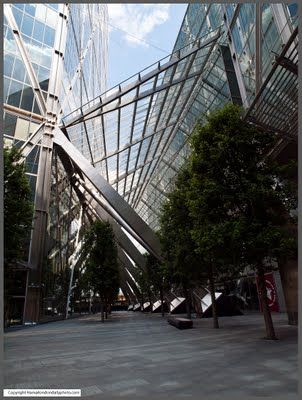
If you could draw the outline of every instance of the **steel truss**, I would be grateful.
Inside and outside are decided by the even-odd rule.
[[[275,61],[271,70],[254,99],[245,116],[247,119],[263,128],[273,131],[290,140],[297,138],[298,126],[298,78],[297,74],[298,66],[298,42],[297,38],[298,32],[298,28],[296,28],[291,35],[288,41],[283,48],[280,54],[275,56]]]
[[[165,59],[159,62],[148,72],[143,72],[134,77],[133,82],[119,85],[115,91],[111,90],[63,119],[62,129],[79,149],[78,135],[80,131],[87,132],[84,145],[81,150],[84,155],[91,158],[91,150],[93,154],[93,163],[116,189],[130,204],[134,205],[134,198],[140,191],[148,174],[153,168],[160,150],[175,134],[183,108],[181,104],[185,105],[190,97],[193,89],[200,78],[208,56],[220,36],[221,31],[217,30]],[[91,139],[99,131],[97,150],[95,150]],[[125,134],[125,122],[128,127],[127,138]],[[94,124],[93,130],[88,126],[93,120]],[[114,146],[110,143],[115,142]]]

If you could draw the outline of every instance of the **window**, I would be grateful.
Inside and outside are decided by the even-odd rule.
[[[13,80],[12,79],[11,84],[9,90],[8,104],[13,105],[11,106],[19,107],[22,89],[23,88],[23,84],[20,83]]]
[[[48,90],[49,80],[50,79],[44,79],[44,80],[39,82],[40,84],[41,90],[47,91]]]
[[[14,58],[13,56],[7,54],[4,58],[4,75],[8,76],[9,78],[11,75],[13,70]]]
[[[22,12],[15,8],[18,5],[14,5],[16,6],[12,8],[12,11],[16,22],[19,28],[21,27],[22,20],[23,14]]]
[[[3,100],[5,103],[8,95],[8,90],[10,81],[9,79],[4,77],[4,81],[2,82],[4,82],[3,95]]]
[[[45,27],[44,42],[45,44],[51,47],[53,47],[54,43],[55,35],[55,30],[47,26]]]
[[[288,7],[289,12],[291,16],[292,17],[296,16],[298,11],[298,6],[295,2],[294,4],[289,4]]]
[[[35,99],[34,98],[34,102],[33,113],[37,114],[41,114],[41,112]]]
[[[22,4],[14,4],[14,8],[15,7],[23,11],[24,10],[24,6],[26,5]]]
[[[25,67],[22,61],[18,58],[16,58],[15,61],[12,77],[17,80],[23,82],[25,77],[26,72]]]
[[[34,202],[35,200],[35,196],[36,182],[36,178],[37,180],[36,176],[30,175],[28,176],[31,190],[31,201]]]
[[[35,5],[31,4],[25,4],[25,12],[34,17],[35,15]]]
[[[31,152],[27,158],[26,162],[26,166],[27,172],[29,172],[33,174],[36,174],[38,169],[38,162],[39,158],[38,147],[36,146]],[[28,135],[30,135],[36,130],[38,125],[30,123],[28,133]],[[35,125],[35,127],[33,126],[31,125]]]
[[[46,18],[47,9],[45,5],[43,4],[37,4],[36,8],[36,12],[35,14],[36,18],[40,20],[40,21],[44,23]]]
[[[234,44],[237,54],[240,54],[242,51],[242,42],[240,36],[239,30],[237,25],[236,24],[232,30],[232,35],[234,43]]]
[[[33,32],[33,38],[37,40],[38,41],[42,42],[44,33],[44,25],[40,22],[36,20],[35,20]]]
[[[21,108],[22,108],[28,111],[31,111],[32,109],[34,97],[34,95],[33,91],[31,87],[25,86],[22,95]]]
[[[230,4],[232,5],[227,5],[226,8],[226,10],[229,22],[231,21],[234,13],[234,5]]]
[[[47,10],[46,19],[46,24],[50,26],[50,27],[55,29],[57,25],[58,17],[58,13],[50,9]]]
[[[47,69],[40,66],[39,70],[38,77],[40,84],[41,89],[47,91],[48,89],[48,85],[49,81],[50,71]]]
[[[30,36],[32,35],[34,19],[32,17],[25,15],[24,14],[23,23],[22,21],[22,26],[21,30],[25,35]]]
[[[11,136],[14,136],[17,119],[17,117],[13,115],[6,113],[5,112],[4,119],[4,134]]]
[[[53,10],[58,10],[59,4],[52,3],[47,5],[49,6],[48,7],[55,9]]]

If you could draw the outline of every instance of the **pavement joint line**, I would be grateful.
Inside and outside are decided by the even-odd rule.
[[[178,340],[173,340],[161,342],[157,342],[157,345],[162,346],[171,344],[176,343],[174,344],[180,343],[181,345],[184,343],[188,343],[196,341],[201,341],[205,339],[212,339],[211,342],[212,347],[215,347],[215,343],[220,341],[220,339],[225,338],[230,338],[235,335],[232,333],[225,333],[218,336],[208,335],[210,336],[200,336],[196,337],[196,336],[185,339],[180,336]],[[99,348],[101,349],[92,349],[90,350],[84,349],[80,352],[65,352],[64,355],[56,355],[57,358],[75,355],[82,355],[84,350],[86,353],[109,352],[114,348]],[[115,346],[114,350],[126,351],[132,349],[134,350],[138,348],[147,348],[155,344],[152,342],[149,343],[116,348]],[[21,359],[20,357],[16,358],[7,358],[6,360],[7,362],[20,361],[18,362],[40,359],[40,356],[32,356]],[[262,339],[257,337],[258,338],[250,338],[244,342],[247,344],[257,341],[262,341]],[[49,357],[53,357],[53,354],[49,354]],[[271,344],[276,346],[275,342]],[[233,347],[230,344],[226,346]],[[294,345],[296,343],[291,343]]]
[[[69,355],[82,355],[83,352],[88,353],[107,352],[105,351],[112,352],[112,350],[116,351],[120,351],[148,347],[154,347],[154,343],[152,342],[145,344],[135,345],[124,347],[118,347],[103,349],[96,349],[88,350],[84,349],[80,352],[71,352],[55,356],[58,358],[64,358]],[[202,340],[209,339],[214,339],[214,335],[205,336],[193,337],[187,339],[183,339],[179,338],[178,340],[167,341],[163,342],[157,342],[155,346],[163,346],[168,345],[174,343],[176,344],[180,342],[185,343],[193,341],[200,341],[202,344]],[[41,356],[34,356],[30,357],[22,358],[19,357],[14,359],[10,358],[4,361],[12,361],[16,360],[21,361],[28,361],[41,358]],[[235,334],[233,333],[219,335],[219,339],[232,337]],[[50,357],[53,357],[53,354],[50,354]],[[212,342],[214,347],[215,342]],[[254,339],[257,340],[257,338]]]

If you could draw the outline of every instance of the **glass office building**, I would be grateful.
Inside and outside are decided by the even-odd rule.
[[[170,189],[175,175],[185,159],[189,151],[187,140],[198,118],[204,119],[210,111],[220,107],[228,101],[234,101],[249,109],[256,93],[256,4],[189,4],[174,47],[174,51],[193,44],[198,37],[202,38],[214,33],[220,28],[222,33],[211,53],[202,74],[202,79],[197,83],[196,96],[184,117],[172,141],[166,148],[156,166],[150,174],[148,184],[143,187],[136,199],[135,205],[137,211],[155,230],[158,226],[158,212],[165,195]],[[260,52],[261,62],[259,88],[264,82],[271,70],[275,59],[289,39],[298,23],[297,4],[284,5],[280,4],[274,5],[264,4],[260,9],[261,39],[261,48]],[[292,99],[288,108],[297,109],[297,81],[295,80],[296,86],[290,95]],[[239,93],[234,92],[230,84],[232,77],[238,84]],[[230,65],[225,64],[227,55],[233,59]],[[226,48],[230,53],[224,56],[221,50]],[[287,113],[287,109],[277,111],[283,114]],[[297,135],[297,127],[292,132],[293,136]],[[233,76],[226,74],[233,68]],[[297,49],[294,56],[297,63]],[[289,77],[283,76],[284,82]],[[273,124],[273,128],[277,128],[277,124]]]
[[[3,94],[4,106],[4,128],[3,133],[5,145],[14,145],[22,148],[38,130],[44,131],[47,121],[54,125],[60,122],[62,116],[106,90],[108,41],[107,6],[100,4],[29,4],[5,4],[4,9],[4,90]],[[72,193],[67,188],[64,179],[58,184],[62,171],[56,160],[57,155],[53,153],[53,158],[48,161],[47,169],[51,170],[49,191],[47,195],[49,199],[49,218],[47,222],[47,253],[52,256],[46,264],[56,271],[64,269],[62,259],[67,260],[68,256],[65,245],[70,238],[69,234],[74,232],[66,224],[64,216],[70,207]],[[35,286],[35,278],[31,279],[32,274],[31,270],[35,263],[41,263],[32,257],[33,247],[30,243],[25,249],[24,260],[18,267],[16,278],[23,282],[16,293],[11,312],[11,319],[18,321],[22,319],[26,286],[25,282],[28,278],[28,287]],[[40,139],[26,154],[26,168],[32,191],[32,200],[37,202],[37,180],[41,166],[39,162],[42,143]],[[60,198],[60,207],[54,205],[58,189],[64,193]],[[60,213],[60,239],[54,228]],[[54,254],[60,248],[61,259],[56,258]],[[78,208],[74,207],[72,211],[77,218]],[[27,270],[31,274],[27,278]]]

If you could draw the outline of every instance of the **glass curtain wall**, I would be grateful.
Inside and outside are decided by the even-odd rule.
[[[255,81],[256,65],[256,38],[255,34],[256,16],[256,4],[237,4],[189,4],[173,50],[179,50],[184,46],[194,42],[197,38],[206,35],[220,27],[224,31],[214,49],[208,61],[191,106],[183,117],[168,146],[162,150],[162,154],[150,175],[148,182],[135,200],[134,205],[137,211],[150,225],[155,230],[158,226],[158,212],[167,192],[171,190],[177,172],[189,153],[188,138],[199,117],[202,124],[209,112],[222,106],[227,102],[232,100],[230,90],[220,49],[221,45],[229,46],[233,60],[236,60],[238,67],[236,74],[239,85],[242,78],[241,97],[245,96],[245,107],[249,106],[255,97],[256,85]],[[297,4],[275,6],[270,4],[262,4],[261,9],[261,46],[262,82],[264,81],[271,69],[276,55],[280,53],[285,42],[284,31],[292,32],[297,24]]]
[[[5,145],[21,147],[47,117],[39,106],[30,77],[28,64],[30,64],[45,102],[49,93],[49,84],[53,68],[56,43],[64,42],[64,58],[59,97],[59,111],[56,117],[58,123],[65,114],[94,98],[98,94],[106,90],[108,41],[107,6],[102,4],[69,4],[67,19],[67,37],[61,37],[62,30],[58,29],[62,4],[7,4],[13,18],[4,16],[4,70],[3,83],[4,117],[3,136]],[[50,196],[50,210],[48,224],[48,245],[49,257],[43,268],[42,282],[44,302],[43,314],[54,313],[53,309],[59,309],[55,305],[50,313],[48,298],[64,289],[54,287],[53,283],[58,280],[56,276],[66,270],[68,276],[68,259],[72,251],[72,236],[74,236],[74,225],[70,222],[79,217],[79,202],[67,179],[66,173],[56,153],[53,152],[52,181]],[[40,148],[38,143],[26,158],[26,171],[30,183],[33,203],[35,198]],[[22,45],[29,60],[25,60],[13,32],[14,22],[19,32]],[[30,237],[25,249],[23,264],[27,266],[30,246]],[[19,304],[13,308],[24,311]]]

